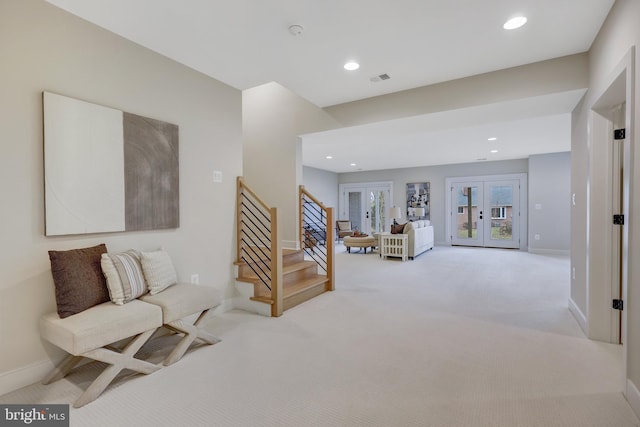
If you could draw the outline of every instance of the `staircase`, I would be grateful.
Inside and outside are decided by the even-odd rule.
[[[283,249],[283,267],[282,272],[283,278],[282,282],[283,286],[282,305],[283,310],[287,310],[318,295],[330,290],[329,286],[329,279],[324,275],[318,273],[318,264],[314,261],[305,259],[303,250]],[[261,281],[253,268],[244,262],[237,263],[238,270],[236,282],[250,283],[253,295],[248,299],[264,304],[273,305],[275,302],[269,290]]]
[[[323,293],[334,290],[333,249],[333,210],[326,207],[300,186],[299,193],[300,206],[299,215],[299,250],[281,249],[280,244],[277,209],[270,207],[238,177],[237,186],[237,235],[236,286],[241,296],[234,300],[234,307],[268,316],[279,317],[284,311]]]

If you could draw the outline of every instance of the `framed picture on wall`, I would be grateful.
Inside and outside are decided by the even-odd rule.
[[[406,183],[406,195],[407,219],[410,221],[422,219],[430,219],[430,182],[424,182],[420,183]]]

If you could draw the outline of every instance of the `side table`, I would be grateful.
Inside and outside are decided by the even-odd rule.
[[[408,239],[408,234],[393,234],[386,232],[380,234],[380,256],[384,259],[389,256],[396,257],[400,257],[403,261],[407,261],[408,253],[407,247]]]

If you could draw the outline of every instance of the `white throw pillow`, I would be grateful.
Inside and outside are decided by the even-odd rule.
[[[101,265],[107,284],[111,301],[117,305],[121,305],[139,297],[147,292],[147,288],[143,274],[140,259],[140,255],[138,251],[132,249],[125,252],[113,254],[105,253],[101,254]]]
[[[171,286],[177,283],[177,276],[173,265],[168,253],[163,250],[152,252],[142,252],[141,259],[142,268],[150,294],[154,295]]]

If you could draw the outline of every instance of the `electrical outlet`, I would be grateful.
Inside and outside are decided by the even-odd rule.
[[[221,183],[222,181],[222,171],[213,171],[213,182],[216,183]]]
[[[194,284],[199,284],[199,274],[192,274],[191,277],[191,283]]]
[[[576,272],[575,267],[572,267],[572,279],[575,280],[576,274]]]
[[[541,237],[540,234],[535,234],[534,236],[534,240],[536,240],[536,241],[540,240]]]

